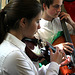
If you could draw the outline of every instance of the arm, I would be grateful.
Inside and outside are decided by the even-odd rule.
[[[27,56],[26,54],[24,55],[19,51],[14,51],[11,53],[10,54],[8,57],[10,57],[7,59],[11,61],[8,62],[8,61],[4,63],[8,63],[6,65],[7,69],[6,67],[7,70],[6,71],[8,74],[13,75],[37,75],[37,71],[34,65],[31,61]],[[7,71],[8,71],[9,72],[7,72]]]
[[[56,52],[54,54],[53,52],[50,48],[50,61],[52,62],[47,65],[42,67],[39,72],[39,75],[58,75],[59,73],[59,65],[62,61],[63,53],[62,54],[61,50],[58,49],[60,48],[56,48]]]
[[[17,57],[18,55],[17,59],[17,63],[18,61],[17,66],[17,70],[19,73],[19,75],[36,75],[37,74],[37,70],[33,63],[32,62],[28,57],[26,54],[23,54],[20,52],[19,51]]]
[[[39,75],[58,75],[59,71],[59,67],[58,63],[54,62],[53,62],[49,63],[49,64],[45,66],[43,65],[39,70]]]

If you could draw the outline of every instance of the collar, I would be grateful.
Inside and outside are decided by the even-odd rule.
[[[9,33],[8,32],[5,40],[9,41],[11,43],[17,47],[21,50],[25,51],[26,44],[24,43],[23,42],[13,35]]]
[[[61,18],[58,17],[56,18],[55,18],[51,21],[46,20],[42,18],[40,19],[47,22],[53,22],[53,21]]]

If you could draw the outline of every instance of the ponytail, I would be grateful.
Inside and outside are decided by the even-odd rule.
[[[6,25],[4,24],[4,20],[6,12],[4,12],[3,8],[0,12],[0,45],[2,43],[5,38],[6,34],[7,34]]]

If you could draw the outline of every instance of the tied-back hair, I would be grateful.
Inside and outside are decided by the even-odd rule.
[[[27,18],[27,19],[29,22],[38,15],[41,11],[41,4],[36,0],[10,0],[8,4],[4,7],[5,8],[1,10],[0,13],[0,43],[2,43],[6,36],[6,35],[9,31],[11,29],[15,30],[19,28],[19,23],[22,17],[23,18]]]
[[[4,20],[6,12],[4,12],[3,8],[0,12],[0,44],[4,38],[6,33],[7,33],[6,29],[6,25],[4,24]]]
[[[42,10],[44,10],[43,7],[43,2],[46,6],[47,4],[48,9],[50,5],[54,3],[52,2],[55,0],[40,0],[40,2],[42,6]]]

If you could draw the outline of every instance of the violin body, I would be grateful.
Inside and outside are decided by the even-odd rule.
[[[21,41],[24,42],[26,45],[25,52],[31,60],[37,62],[35,61],[40,61],[38,62],[42,61],[43,58],[50,62],[50,54],[48,52],[48,47],[50,46],[45,46],[43,47],[41,43],[42,40],[37,40],[36,38],[32,39],[28,38],[25,38]]]

